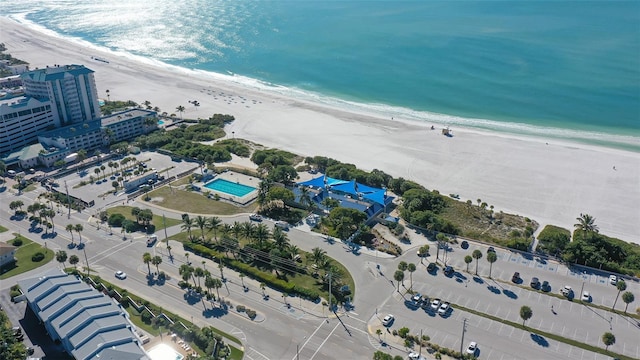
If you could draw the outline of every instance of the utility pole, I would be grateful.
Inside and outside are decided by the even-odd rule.
[[[85,255],[85,260],[87,267],[87,277],[89,277],[90,273],[90,267],[89,265],[85,247],[83,247],[84,257]]]
[[[462,354],[463,352],[464,336],[466,329],[466,323],[467,319],[465,318],[464,317],[463,322],[462,333],[460,349],[460,353]]]
[[[68,188],[66,180],[64,181],[66,193],[67,198],[68,210],[68,219],[70,219],[70,214],[71,210],[70,203],[70,199],[69,195]]]
[[[422,343],[423,331],[421,328],[420,332],[420,336],[419,341],[420,345],[419,350],[419,359],[421,359],[422,358],[421,353],[422,347]]]

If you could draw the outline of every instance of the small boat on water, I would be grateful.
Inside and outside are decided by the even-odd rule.
[[[92,56],[91,58],[94,60],[103,62],[108,64],[109,62],[108,60],[101,58]]]

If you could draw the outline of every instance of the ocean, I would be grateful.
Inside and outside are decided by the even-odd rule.
[[[115,56],[126,56],[194,71],[205,71],[221,74],[231,81],[342,107],[376,112],[388,117],[511,133],[572,140],[640,152],[640,1],[358,1],[124,0],[77,1],[55,0],[2,1],[3,15],[54,34],[112,51]]]

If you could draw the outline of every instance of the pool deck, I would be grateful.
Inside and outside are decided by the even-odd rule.
[[[260,183],[260,179],[232,171],[226,171],[216,175],[213,179],[207,181],[206,183],[202,182],[197,183],[196,186],[200,187],[202,192],[208,191],[208,192],[219,195],[221,199],[229,201],[235,204],[245,205],[257,198],[258,190]],[[205,185],[217,179],[222,179],[231,182],[253,187],[256,189],[241,197],[232,195],[227,193],[206,188]]]

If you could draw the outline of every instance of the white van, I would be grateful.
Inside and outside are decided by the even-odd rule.
[[[14,170],[8,170],[7,172],[8,176],[13,177],[17,174],[16,173]]]
[[[276,223],[275,221],[275,226],[280,228],[284,230],[288,230],[289,226],[289,224],[287,222],[283,221],[277,221]]]

